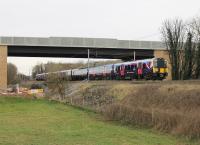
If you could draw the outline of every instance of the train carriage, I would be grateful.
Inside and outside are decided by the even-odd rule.
[[[148,59],[133,61],[121,63],[113,64],[109,64],[101,66],[93,67],[89,68],[84,68],[68,70],[61,71],[48,73],[38,74],[36,76],[36,80],[46,80],[49,74],[56,74],[63,78],[67,78],[70,80],[83,80],[88,78],[88,74],[91,80],[109,79],[110,80],[129,80],[136,79],[157,80],[162,80],[166,78],[168,74],[167,62],[165,59],[161,58],[151,58],[153,59]]]

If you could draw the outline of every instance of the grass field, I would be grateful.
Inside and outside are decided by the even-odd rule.
[[[62,104],[51,102],[44,100],[36,100],[17,98],[0,97],[0,144],[5,145],[79,145],[146,145],[183,145],[196,144],[188,141],[163,134],[154,133],[150,130],[146,129],[128,128],[130,127],[121,126],[115,123],[102,121],[99,115],[92,112],[82,110]]]

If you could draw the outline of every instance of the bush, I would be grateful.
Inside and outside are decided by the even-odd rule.
[[[50,76],[49,74],[46,82],[48,90],[47,96],[52,99],[54,98],[55,99],[59,99],[57,100],[63,101],[65,99],[66,95],[65,93],[67,88],[69,87],[69,82],[67,78],[63,79],[63,78],[58,75],[60,74],[51,74]]]

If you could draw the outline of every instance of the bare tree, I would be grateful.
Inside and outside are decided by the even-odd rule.
[[[185,25],[181,19],[176,19],[174,20],[166,20],[163,24],[162,29],[161,27],[162,37],[164,42],[166,46],[169,53],[169,56],[170,62],[172,66],[172,79],[175,80],[181,79],[181,75],[183,70],[182,69],[182,53],[184,44],[185,34]]]
[[[18,73],[17,76],[17,78],[18,82],[27,81],[31,80],[30,79],[30,76],[28,76],[22,73]]]
[[[187,79],[191,79],[192,78],[194,63],[195,54],[196,52],[194,43],[193,39],[194,37],[193,33],[189,30],[188,29],[187,35],[187,39],[184,46],[184,50],[182,56],[183,54],[182,65],[182,79],[187,80]]]
[[[65,94],[66,90],[69,86],[69,81],[67,77],[64,78],[60,76],[60,75],[56,73],[53,73],[48,75],[46,83],[48,88],[48,94],[50,98],[55,98],[55,97],[59,99],[61,101],[65,99]]]
[[[200,76],[200,17],[197,17],[188,23],[183,23],[183,21],[179,19],[172,20],[168,20],[163,23],[162,30],[163,41],[165,42],[167,49],[169,53],[169,56],[172,67],[172,79],[175,80],[180,79],[184,79],[199,78]]]
[[[195,57],[195,72],[194,76],[197,80],[200,76],[200,40],[197,44],[197,48],[196,52],[197,50]]]
[[[38,64],[33,67],[32,72],[32,76],[34,79],[37,74],[45,73],[46,72],[45,65],[41,63],[42,64]]]
[[[196,36],[197,40],[199,40],[200,30],[200,17],[195,17],[197,18],[193,18],[192,23],[191,21],[190,26],[193,30],[193,33],[197,36],[197,38]]]
[[[196,78],[196,79],[200,77],[200,17],[195,17],[197,18],[194,18],[190,24],[191,29],[192,27],[194,37],[195,45],[195,53],[196,51],[194,58],[195,58],[194,67],[194,78]]]

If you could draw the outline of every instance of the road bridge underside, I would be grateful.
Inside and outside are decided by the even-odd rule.
[[[90,57],[92,58],[96,58],[101,59],[99,58],[112,59],[118,59],[129,60],[134,58],[134,50],[135,52],[135,58],[137,59],[141,59],[150,58],[154,57],[154,52],[153,50],[137,49],[129,49],[103,48],[99,48],[73,47],[50,47],[22,46],[8,46],[8,56],[12,56],[29,57],[56,57],[75,58],[87,58],[88,56],[88,49],[90,49]]]
[[[130,60],[134,58],[134,51],[136,60],[141,59],[156,57],[162,57],[168,59],[168,55],[167,55],[166,51],[162,51],[141,49],[127,49],[121,48],[123,49],[117,48],[100,48],[72,47],[56,47],[28,46],[17,46],[11,45],[13,46],[0,45],[0,89],[2,88],[6,88],[7,86],[7,56],[29,57],[50,57],[81,58],[87,58],[88,56],[88,49],[90,49],[90,57],[92,58],[96,58],[101,59],[99,58],[112,59],[117,59]]]

